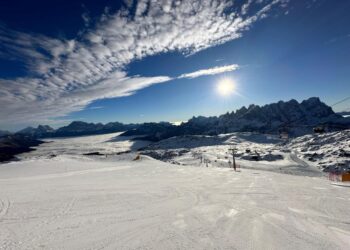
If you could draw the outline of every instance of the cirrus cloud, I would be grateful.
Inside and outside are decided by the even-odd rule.
[[[229,65],[218,67],[214,67],[212,68],[199,70],[191,73],[186,73],[179,76],[178,79],[185,78],[194,78],[202,76],[210,75],[214,75],[237,70],[240,67],[236,64],[231,64],[233,65]]]
[[[35,123],[62,116],[82,109],[95,100],[106,98],[112,98],[130,95],[143,88],[168,81],[173,78],[166,76],[145,77],[141,76],[128,76],[125,70],[126,66],[135,60],[162,53],[177,51],[186,55],[190,55],[210,47],[219,45],[241,37],[245,31],[249,30],[254,23],[268,16],[274,9],[285,8],[288,0],[280,0],[248,1],[240,6],[236,6],[236,1],[222,0],[203,1],[199,0],[164,0],[160,1],[150,0],[128,1],[127,5],[113,14],[106,11],[94,26],[90,25],[74,39],[70,40],[59,39],[37,34],[31,34],[15,31],[0,25],[0,56],[10,60],[22,61],[28,70],[28,76],[10,79],[0,79],[0,114],[2,125],[14,123]],[[217,74],[237,69],[238,65],[227,65],[180,75],[178,78],[192,78],[200,76]]]

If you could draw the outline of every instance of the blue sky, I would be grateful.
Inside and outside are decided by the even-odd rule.
[[[350,95],[350,28],[350,1],[315,0],[303,1],[287,0],[227,1],[155,1],[139,0],[113,1],[109,0],[93,1],[48,1],[38,0],[28,1],[4,0],[0,5],[0,128],[14,130],[30,125],[49,124],[55,127],[66,124],[73,120],[96,122],[120,121],[125,123],[151,121],[184,121],[195,115],[218,115],[253,103],[262,105],[280,100],[296,99],[300,101],[311,96],[317,96],[330,105]],[[215,87],[224,78],[235,82],[236,92],[228,96],[219,95]],[[337,111],[350,110],[350,102],[345,102],[333,107]]]

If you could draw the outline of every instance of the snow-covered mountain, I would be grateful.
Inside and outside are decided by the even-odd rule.
[[[72,121],[69,125],[59,128],[56,130],[47,125],[39,125],[37,128],[29,127],[26,128],[17,132],[17,134],[27,135],[36,138],[59,137],[75,136],[86,135],[103,134],[123,131],[132,129],[137,125],[131,124],[124,124],[117,122],[111,122],[106,124],[98,123],[89,123],[81,121]]]
[[[286,102],[281,101],[274,103],[262,106],[252,104],[248,108],[244,107],[217,117],[203,117],[205,116],[194,117],[187,122],[177,126],[172,126],[168,124],[149,124],[147,130],[139,129],[125,133],[135,135],[145,135],[153,140],[159,140],[168,138],[173,136],[190,135],[212,135],[236,132],[254,132],[278,134],[282,132],[286,132],[291,136],[298,136],[313,133],[314,127],[321,127],[321,130],[328,131],[337,131],[350,128],[350,118],[346,118],[334,112],[331,107],[322,102],[316,97],[312,97],[299,103],[295,100],[291,100]],[[153,126],[151,130],[150,126]]]
[[[48,137],[53,135],[55,131],[53,128],[47,125],[39,125],[37,128],[29,127],[26,128],[17,132],[17,134],[19,134],[31,136],[37,138]]]
[[[141,139],[151,141],[158,141],[165,138],[178,135],[179,131],[177,131],[177,126],[174,125],[168,122],[161,122],[157,123],[146,123],[138,125],[135,129],[129,130],[122,134],[122,136],[133,136],[138,135],[144,137],[138,137],[136,138]]]
[[[276,103],[260,106],[252,104],[248,107],[243,107],[237,110],[219,116],[209,117],[194,117],[187,122],[177,126],[167,122],[135,124],[125,124],[117,122],[113,122],[105,124],[99,123],[90,123],[79,121],[74,121],[68,125],[55,130],[48,126],[41,125],[36,128],[29,127],[17,133],[33,136],[37,138],[52,137],[59,137],[100,134],[125,131],[124,136],[139,135],[148,140],[157,141],[175,136],[186,135],[208,135],[237,132],[249,132],[272,133],[277,134],[281,132],[287,132],[292,136],[298,136],[312,133],[315,126],[322,126],[323,130],[329,131],[337,131],[350,128],[350,117],[347,118],[335,113],[332,109],[315,96],[299,103],[295,100],[291,100],[286,102],[280,101]]]
[[[311,133],[316,125],[322,125],[328,128],[328,130],[338,130],[345,129],[350,127],[350,119],[347,119],[337,114],[328,106],[322,102],[316,97],[312,97],[299,103],[294,99],[286,102],[280,101],[276,103],[260,106],[252,104],[248,108],[243,107],[235,112],[227,113],[218,117],[194,117],[185,124],[183,126],[185,130],[192,130],[196,132],[214,134],[242,131],[250,131],[270,133],[277,133],[281,131],[286,131],[293,135],[301,135]]]
[[[103,134],[108,133],[119,132],[127,130],[134,128],[135,125],[131,124],[124,124],[117,122],[111,122],[104,125],[105,124],[99,123],[88,123],[80,121],[74,121],[68,125],[60,128],[55,131],[54,136],[58,137],[65,136],[91,135],[96,134]]]

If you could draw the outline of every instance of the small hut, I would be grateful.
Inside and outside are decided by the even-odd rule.
[[[330,172],[329,174],[329,178],[331,181],[340,182],[350,182],[350,175],[349,171],[348,173],[334,173]]]
[[[329,171],[329,178],[331,181],[340,182],[350,182],[350,166],[349,166],[340,165],[335,168]]]

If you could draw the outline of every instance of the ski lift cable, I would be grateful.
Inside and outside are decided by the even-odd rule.
[[[279,127],[291,127],[291,124],[298,121],[302,120],[306,117],[303,116],[303,117],[293,120],[289,121],[287,121],[281,124]],[[350,100],[350,96],[349,96],[345,98],[340,100],[339,101],[335,103],[330,106],[331,107],[335,106],[348,100]],[[295,128],[295,125],[294,126]]]
[[[344,102],[348,100],[350,100],[350,96],[347,97],[337,102],[330,106],[332,107]]]

